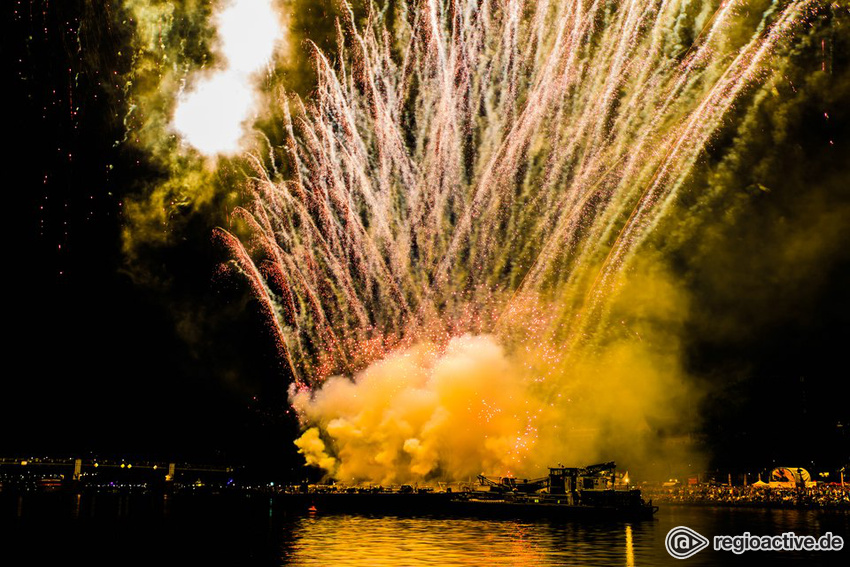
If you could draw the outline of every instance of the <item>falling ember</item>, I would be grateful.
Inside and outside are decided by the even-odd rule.
[[[223,67],[197,80],[189,91],[180,96],[172,124],[188,143],[206,155],[231,154],[238,152],[247,127],[256,109],[258,94],[256,90],[257,73],[269,64],[276,45],[282,36],[279,18],[270,0],[229,0],[214,19],[219,41],[219,52],[223,59]]]
[[[384,482],[488,472],[525,474],[555,461],[596,459],[612,447],[637,459],[653,428],[675,430],[687,417],[690,397],[674,332],[688,303],[655,258],[651,243],[712,140],[753,92],[782,78],[778,50],[791,43],[814,2],[783,0],[767,11],[756,25],[744,15],[747,2],[702,3],[650,0],[615,3],[571,1],[460,4],[435,0],[398,6],[405,15],[387,30],[382,14],[372,14],[362,28],[348,21],[335,68],[323,53],[316,54],[318,85],[312,101],[293,112],[283,100],[287,178],[258,166],[253,205],[235,215],[250,234],[240,239],[221,231],[237,266],[263,301],[297,385],[290,394],[306,431],[297,444],[309,462],[343,477]]]

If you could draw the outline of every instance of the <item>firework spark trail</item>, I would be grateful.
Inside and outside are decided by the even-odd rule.
[[[665,211],[667,203],[686,178],[697,157],[735,100],[737,95],[752,82],[762,63],[777,41],[785,37],[806,3],[801,3],[796,7],[791,7],[771,29],[765,38],[759,29],[748,45],[743,48],[693,113],[684,117],[685,124],[673,129],[673,135],[660,145],[669,149],[638,200],[627,222],[622,225],[614,245],[610,248],[599,274],[582,302],[587,309],[603,304],[608,290],[599,289],[601,282],[614,277],[628,254],[635,249]],[[574,234],[588,200],[593,197],[593,191],[619,163],[615,163],[589,191],[569,193],[555,210],[568,212],[546,242],[528,274],[521,281],[532,286],[539,280],[551,260],[555,244],[567,240],[570,234]],[[592,254],[594,245],[608,240],[610,232],[618,228],[613,217],[604,227],[605,232],[592,238],[584,238],[586,256]],[[643,149],[655,130],[649,126],[631,151],[634,157],[629,162],[629,169],[644,159]],[[688,73],[684,72],[672,91],[677,94],[689,79]],[[590,179],[580,173],[576,187],[589,183],[596,171],[590,170]],[[721,7],[711,19],[722,24],[726,12]],[[704,44],[693,59],[702,60],[709,58]],[[631,198],[627,190],[620,190],[620,199],[626,202]],[[662,109],[668,108],[674,98],[671,93],[662,104]],[[621,180],[635,179],[627,169]],[[591,261],[580,256],[575,263]],[[619,211],[622,207],[612,206],[608,211]],[[585,321],[583,317],[573,317],[573,321]],[[688,63],[686,72],[693,68],[693,63]],[[575,332],[576,337],[585,333]]]
[[[401,79],[389,48],[376,34],[351,33],[356,74],[344,84],[321,53],[317,57],[320,75],[318,102],[301,122],[303,149],[295,150],[299,192],[306,195],[305,206],[295,205],[323,254],[310,263],[327,268],[346,299],[342,310],[354,314],[357,327],[364,327],[367,309],[352,280],[365,278],[373,295],[391,298],[397,312],[406,313],[408,300],[420,305],[420,318],[443,302],[441,287],[450,286],[449,272],[466,246],[478,274],[490,275],[495,245],[504,235],[503,226],[517,202],[509,196],[511,183],[541,130],[556,135],[542,193],[548,200],[561,194],[559,206],[544,209],[536,234],[551,233],[546,242],[571,242],[585,249],[576,251],[575,263],[585,263],[618,225],[615,220],[634,198],[635,185],[647,171],[646,158],[668,155],[656,147],[671,108],[705,70],[697,63],[711,59],[712,41],[731,13],[732,1],[714,11],[703,45],[676,71],[659,53],[666,10],[678,8],[674,2],[651,3],[631,2],[616,13],[603,32],[599,50],[588,54],[583,44],[594,34],[603,4],[559,3],[553,32],[541,28],[549,4],[539,4],[533,18],[538,46],[554,32],[551,49],[544,58],[531,47],[518,50],[521,3],[512,2],[482,23],[490,8],[453,10],[452,30],[443,34],[445,11],[431,1],[402,58],[409,69]],[[460,124],[472,129],[471,108],[458,102],[466,100],[490,101],[496,115],[517,101],[516,68],[531,69],[533,81],[525,95],[528,101],[497,145],[489,139],[490,152],[481,152],[472,188],[463,190]],[[416,148],[418,161],[404,147],[400,89],[414,77],[422,84],[430,84],[435,88],[420,87],[436,112],[424,109],[426,146]],[[713,86],[725,103],[709,118],[703,104],[684,116],[703,130],[699,141],[687,144],[690,158],[676,161],[692,161],[735,97],[727,83],[744,84],[741,73]],[[612,131],[607,133],[616,92],[628,82],[631,69],[638,69],[634,90],[641,96],[656,92],[662,97],[649,124],[636,118],[651,105],[631,96],[623,113],[613,118]],[[483,79],[476,94],[463,68],[482,67],[476,60],[494,64],[510,60],[501,76],[487,75],[506,96],[494,100],[496,88]],[[628,151],[626,143],[637,134],[637,140],[615,186],[609,181],[598,195],[591,193],[606,163],[618,162]],[[534,288],[555,262],[547,244],[526,281]],[[736,61],[752,51],[767,54],[773,43],[755,38]],[[453,225],[451,242],[444,242],[445,215],[460,212],[462,218]],[[648,200],[654,202],[662,187],[671,192],[675,182],[656,182]],[[647,35],[652,43],[644,60],[634,55]],[[499,25],[503,31],[495,49],[486,37]],[[587,202],[596,199],[597,221],[587,220]],[[553,130],[542,123],[553,116],[568,127]],[[371,227],[364,227],[355,209],[365,206]],[[296,202],[270,206],[280,218]],[[667,72],[673,84],[665,89],[656,77]],[[467,287],[494,282],[479,279],[471,274]],[[552,209],[561,214],[550,231]],[[608,64],[588,65],[591,56]],[[299,253],[315,254],[309,243]],[[494,49],[494,61],[487,61],[488,49]],[[688,170],[674,168],[683,179]],[[358,254],[370,250],[368,261]],[[488,128],[489,138],[500,137]],[[668,140],[687,138],[673,134]]]
[[[267,320],[273,322],[274,334],[281,357],[294,380],[298,380],[297,370],[292,364],[292,359],[279,316],[280,310],[272,297],[271,292],[267,284],[267,279],[257,267],[240,241],[224,230],[218,229],[214,232],[214,237],[219,238],[231,251],[234,257],[234,261],[239,270],[243,273],[250,285],[254,296],[260,301],[261,309]]]
[[[566,360],[578,361],[588,343],[599,342],[621,277],[675,201],[706,148],[740,100],[771,77],[770,61],[780,43],[792,37],[816,0],[775,1],[751,29],[741,28],[744,0],[700,4],[675,0],[492,2],[423,0],[399,3],[394,29],[388,29],[382,13],[373,10],[359,27],[350,8],[339,26],[339,60],[336,67],[316,48],[317,90],[310,105],[282,98],[287,179],[258,169],[254,205],[235,214],[245,228],[240,239],[222,230],[221,237],[264,304],[299,384],[317,387],[333,373],[353,374],[393,351],[414,353],[417,344],[452,345],[449,359],[429,353],[423,369],[411,370],[404,356],[392,355],[389,365],[436,384],[444,365],[476,357],[468,348],[490,348],[486,364],[532,374],[547,407],[565,403],[578,388],[559,375]],[[314,454],[314,460],[342,466],[359,458],[353,447],[367,438],[382,447],[390,470],[404,460],[421,477],[445,466],[439,449],[427,432],[448,429],[436,408],[431,420],[415,418],[423,430],[392,440],[370,437],[361,416],[322,413],[303,390],[296,404],[336,442],[340,459]],[[481,415],[494,416],[502,406],[519,442],[509,450],[500,432],[498,447],[515,458],[535,444],[531,435],[546,418],[542,409],[520,408],[510,399],[491,399]],[[518,365],[502,361],[503,352],[486,341],[454,341],[459,335],[491,332],[524,360]],[[317,390],[315,404],[348,389],[337,382],[328,391]],[[431,385],[408,384],[433,402]],[[387,476],[372,465],[359,467],[357,474]],[[304,438],[319,447],[317,432]]]
[[[607,286],[630,255],[652,229],[666,210],[672,197],[681,185],[721,120],[727,113],[741,91],[747,88],[763,70],[762,63],[779,40],[786,39],[793,26],[797,25],[800,11],[811,2],[801,2],[788,9],[763,37],[761,31],[742,49],[692,115],[688,118],[683,130],[670,149],[618,235],[605,260],[594,283],[588,291],[592,299],[584,302],[587,309],[597,309],[603,304]]]

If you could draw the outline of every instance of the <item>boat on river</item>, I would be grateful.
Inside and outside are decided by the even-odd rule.
[[[417,488],[406,485],[392,491],[381,487],[359,488],[326,487],[309,489],[280,495],[287,510],[308,510],[312,513],[383,513],[413,515],[455,515],[504,518],[522,518],[626,520],[651,519],[659,507],[644,501],[639,490],[616,482],[615,462],[610,462],[586,467],[551,467],[547,476],[531,480],[509,477],[493,480],[482,475],[478,477],[479,487],[466,486],[464,490]]]

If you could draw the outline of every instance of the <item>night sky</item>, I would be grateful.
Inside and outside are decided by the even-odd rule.
[[[131,266],[121,248],[125,200],[160,174],[142,155],[125,144],[119,83],[108,71],[121,68],[120,50],[124,39],[104,22],[82,23],[84,17],[93,17],[86,3],[17,2],[3,6],[12,31],[4,40],[3,53],[8,96],[10,145],[8,190],[13,239],[8,275],[8,369],[0,398],[3,454],[90,454],[261,464],[291,460],[292,420],[286,415],[285,387],[270,341],[251,314],[251,303],[244,290],[214,277],[219,253],[211,244],[209,226],[184,225],[175,243]],[[85,43],[98,46],[94,67],[92,52],[78,48]],[[196,330],[181,333],[180,325],[189,319]]]
[[[125,138],[120,76],[126,69],[126,30],[102,20],[89,2],[32,0],[5,2],[3,53],[7,145],[5,193],[7,230],[5,371],[0,392],[0,456],[39,454],[88,454],[243,463],[287,471],[299,463],[292,443],[297,427],[286,403],[287,378],[255,306],[241,282],[219,275],[216,269],[224,254],[210,237],[218,218],[188,216],[162,228],[171,235],[169,245],[139,250],[129,259],[122,246],[126,202],[163,173]],[[772,193],[752,197],[762,203],[745,224],[712,234],[723,251],[695,259],[682,251],[681,270],[690,277],[695,312],[687,327],[687,367],[707,391],[699,431],[716,467],[767,466],[770,461],[842,464],[850,459],[848,394],[850,338],[850,217],[832,218],[830,243],[816,259],[800,265],[801,277],[787,277],[796,264],[775,261],[780,224],[804,239],[818,233],[825,211],[850,211],[850,89],[835,82],[834,89],[803,108],[808,113],[787,156],[789,175],[807,175],[822,186],[817,210],[808,216],[805,200],[779,187]],[[845,37],[830,59],[837,76],[847,77],[850,57]],[[712,275],[727,268],[737,272],[734,286]],[[827,106],[829,122],[820,118]]]

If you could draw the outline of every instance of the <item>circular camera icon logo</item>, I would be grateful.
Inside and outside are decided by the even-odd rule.
[[[669,554],[676,559],[686,559],[694,555],[709,545],[709,540],[692,529],[685,526],[677,526],[669,531],[665,539],[665,546]]]

